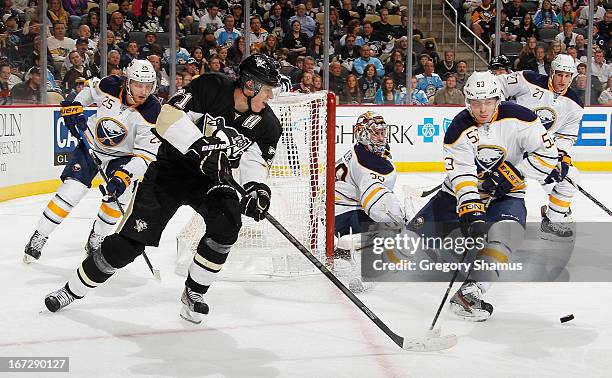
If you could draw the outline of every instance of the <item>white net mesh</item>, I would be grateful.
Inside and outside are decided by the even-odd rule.
[[[327,124],[327,92],[319,92],[312,94],[283,94],[269,103],[281,123],[283,130],[267,183],[270,187],[272,192],[270,213],[322,262],[325,258],[326,194]],[[243,225],[238,239],[222,271],[224,277],[238,278],[253,275],[282,276],[296,276],[314,273],[316,268],[267,221],[256,222],[250,218],[242,216]],[[177,236],[179,254],[177,264],[177,273],[185,273],[199,242],[205,231],[205,225],[201,217],[195,214],[189,222]]]

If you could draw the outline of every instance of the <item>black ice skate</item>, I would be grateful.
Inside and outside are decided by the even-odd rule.
[[[95,233],[93,227],[92,228],[89,235],[88,240],[85,246],[86,256],[90,256],[91,255],[95,252],[96,253],[100,252],[100,249],[104,236]]]
[[[205,294],[198,293],[193,291],[186,286],[181,298],[183,305],[180,312],[180,316],[184,319],[195,324],[200,324],[202,320],[203,316],[201,315],[207,315],[209,312],[209,306],[205,303],[203,298]]]
[[[540,228],[541,232],[541,238],[546,240],[557,241],[561,241],[568,242],[572,241],[574,236],[573,227],[573,221],[572,223],[569,217],[569,214],[564,218],[569,220],[568,221],[560,222],[552,222],[546,215],[547,206],[542,206],[541,211],[542,219]]]
[[[42,249],[49,238],[44,236],[37,231],[35,231],[25,248],[24,255],[23,259],[24,263],[28,264],[35,261],[39,259],[41,255]]]
[[[467,280],[450,300],[450,307],[453,312],[460,317],[466,320],[478,322],[487,320],[491,315],[493,311],[493,307],[490,303],[486,302],[482,299],[482,293],[480,288],[476,285],[475,281]]]
[[[48,294],[45,298],[45,305],[50,312],[56,312],[61,309],[67,306],[76,299],[80,299],[73,294],[68,290],[67,285],[58,290]]]

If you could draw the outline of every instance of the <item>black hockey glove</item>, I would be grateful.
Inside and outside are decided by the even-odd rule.
[[[83,114],[83,107],[81,103],[76,101],[64,101],[60,102],[61,108],[60,112],[64,120],[65,125],[73,136],[79,140],[81,139],[80,132],[86,131],[87,127],[86,120]]]
[[[482,190],[490,193],[494,193],[495,197],[498,198],[502,197],[513,190],[518,188],[524,184],[524,176],[509,162],[503,161],[490,172],[486,175],[484,180],[482,183]]]
[[[458,211],[459,219],[460,217],[461,228],[463,235],[475,238],[484,237],[488,231],[488,227],[486,221],[486,211],[485,204],[478,200],[469,200],[464,202],[459,206]]]
[[[254,182],[249,182],[243,186],[247,193],[241,200],[240,204],[241,212],[245,215],[254,219],[255,221],[259,221],[265,218],[265,213],[268,211],[270,206],[271,190],[266,184]]]
[[[567,175],[569,171],[569,167],[571,166],[571,157],[564,152],[560,151],[557,165],[546,178],[544,183],[549,184],[555,182],[560,182],[564,180]]]
[[[227,145],[221,139],[214,137],[203,137],[192,144],[186,154],[189,157],[197,162],[201,172],[215,182],[223,182],[224,177],[231,173],[231,166],[228,158],[225,152]]]

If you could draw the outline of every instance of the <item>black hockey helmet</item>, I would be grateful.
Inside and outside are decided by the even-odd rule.
[[[263,86],[266,85],[273,87],[279,87],[279,73],[276,62],[269,56],[259,53],[254,53],[245,59],[239,66],[239,72],[240,84],[242,88],[250,89],[254,91],[256,96]],[[247,87],[247,82],[252,80],[254,84],[253,88]]]
[[[512,65],[510,61],[504,54],[497,56],[492,58],[489,63],[488,68],[490,70],[499,70],[503,69],[510,70]]]

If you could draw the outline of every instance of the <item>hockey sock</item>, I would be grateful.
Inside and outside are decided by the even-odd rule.
[[[85,259],[77,270],[75,275],[67,282],[67,287],[76,297],[82,297],[86,295],[89,290],[98,286],[103,283],[113,275],[116,270],[106,260],[102,254],[92,254]]]
[[[109,234],[114,231],[117,223],[122,215],[116,203],[114,202],[102,202],[99,209],[98,213],[97,218],[94,223],[94,231],[96,234],[105,236]]]
[[[190,265],[188,277],[185,283],[190,289],[202,294],[207,292],[214,279],[221,269],[226,260],[231,249],[231,245],[220,244],[212,240],[210,237],[204,236],[198,245],[197,252],[194,256],[193,263]]]
[[[573,195],[562,194],[554,188],[549,196],[549,202],[546,214],[550,221],[555,222],[561,222],[566,221],[565,218],[569,212],[570,207]]]
[[[44,211],[38,223],[37,228],[38,232],[45,236],[49,236],[55,229],[68,215],[72,210],[80,201],[84,197],[88,190],[87,186],[75,180],[70,179],[66,179],[64,183],[59,187],[54,197],[50,201]]]

